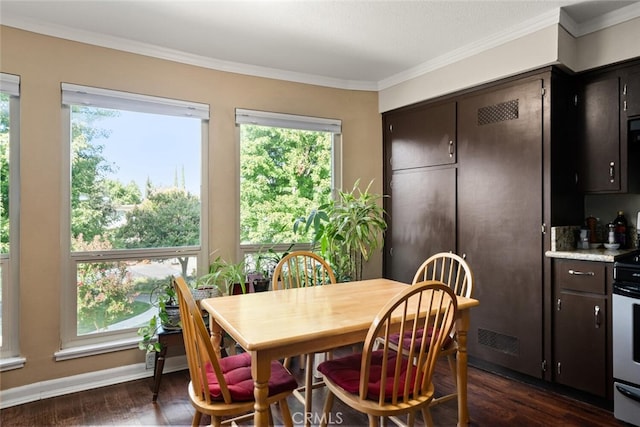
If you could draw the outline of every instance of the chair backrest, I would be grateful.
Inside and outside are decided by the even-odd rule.
[[[315,253],[308,251],[294,251],[283,257],[275,268],[272,281],[272,290],[285,289],[324,285],[336,283],[335,275],[332,269],[324,259]]]
[[[214,372],[219,385],[221,394],[225,403],[231,403],[232,399],[220,366],[217,354],[214,350],[212,341],[203,319],[201,310],[195,301],[189,287],[182,277],[177,277],[173,280],[178,298],[185,349],[194,393],[199,395],[201,401],[211,404],[212,401],[207,373],[207,365]]]
[[[423,263],[418,269],[415,275],[412,283],[416,283],[427,280],[434,280],[441,281],[452,289],[456,295],[470,298],[473,288],[473,275],[471,270],[466,261],[461,257],[453,253],[446,252],[442,252],[433,255],[423,262]]]
[[[438,356],[452,329],[456,317],[457,307],[456,296],[450,288],[441,282],[432,279],[409,286],[385,305],[376,316],[368,332],[363,349],[359,394],[361,399],[377,400],[379,405],[404,403],[408,405],[410,401],[424,401],[432,392],[432,377]],[[389,346],[390,336],[398,332],[403,336],[411,335],[411,343],[408,347],[408,354],[404,356]],[[378,337],[383,341],[383,349],[373,351]],[[371,371],[372,357],[378,361],[374,364],[381,368],[375,372]],[[422,335],[421,345],[416,345]],[[379,374],[387,371],[387,375]]]

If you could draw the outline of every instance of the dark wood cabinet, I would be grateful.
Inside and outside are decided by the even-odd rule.
[[[610,296],[607,276],[611,274],[611,265],[606,263],[558,259],[554,261],[554,294],[555,302],[553,330],[554,343],[553,374],[555,382],[605,398],[611,396],[611,368],[609,344],[610,336]]]
[[[623,79],[623,111],[628,118],[634,116],[640,116],[640,67],[636,67],[629,70],[625,77]]]
[[[411,283],[415,273],[424,260],[433,254],[444,251],[455,251],[456,223],[456,168],[422,168],[405,171],[394,171],[391,181],[391,188],[386,209],[390,216],[389,228],[385,244],[388,253],[385,259],[385,277],[407,283]]]
[[[631,193],[640,192],[640,169],[634,166],[640,161],[640,150],[633,141],[629,127],[631,120],[640,118],[640,65],[632,65],[627,67],[599,70],[581,77],[582,83],[578,103],[581,114],[578,126],[580,135],[581,169],[579,175],[579,180],[582,191],[586,193]]]
[[[385,200],[385,209],[389,215],[388,228],[385,239],[385,256],[384,263],[385,277],[410,283],[417,269],[426,258],[435,253],[443,251],[455,251],[456,186],[457,170],[455,163],[456,102],[448,102],[431,106],[423,106],[389,114],[384,117],[385,137],[385,155],[388,159],[385,170],[385,193],[389,196]]]
[[[475,280],[474,297],[481,301],[481,305],[472,311],[469,335],[469,354],[533,376],[541,377],[542,342],[542,298],[543,266],[542,262],[543,238],[541,227],[544,222],[542,209],[543,191],[543,80],[536,78],[460,100],[458,138],[459,163],[458,202],[458,253],[465,255],[473,271]]]
[[[576,151],[574,127],[569,125],[574,110],[572,86],[563,84],[554,89],[558,82],[566,83],[567,76],[553,67],[433,101],[433,105],[418,105],[383,114],[385,168],[385,208],[389,215],[389,229],[385,235],[384,276],[409,283],[421,261],[439,251],[450,251],[465,256],[475,276],[473,296],[482,302],[472,312],[468,340],[469,356],[539,378],[551,379],[551,373],[543,368],[551,356],[549,311],[552,303],[550,261],[544,257],[544,251],[550,249],[549,226],[579,223],[583,218],[582,199],[575,182]],[[398,164],[398,153],[410,151],[397,148],[397,123],[405,123],[403,129],[410,129],[404,121],[421,120],[416,132],[431,135],[412,139],[433,147],[411,150],[424,153],[437,151],[441,156],[426,157],[417,164],[404,159]],[[451,135],[451,117],[455,118],[454,163],[442,163],[443,141]],[[448,110],[450,119],[442,119],[442,110]],[[431,123],[428,132],[424,130],[424,123]],[[431,110],[434,120],[426,120]]]
[[[391,169],[395,170],[451,164],[455,163],[456,107],[455,101],[432,106],[425,106],[396,113],[389,114],[385,119],[386,130],[390,144],[390,159]]]
[[[581,146],[581,171],[579,175],[579,181],[581,188],[584,192],[614,192],[622,190],[621,182],[622,178],[620,144],[619,90],[620,84],[618,75],[607,78],[585,83],[583,88],[581,127],[582,131]]]

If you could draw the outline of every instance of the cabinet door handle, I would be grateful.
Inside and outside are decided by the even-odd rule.
[[[557,365],[557,374],[560,375],[561,375],[561,362],[558,362]]]
[[[561,311],[562,300],[559,297],[557,300],[557,311]]]
[[[585,272],[571,269],[567,271],[570,275],[587,276],[593,276],[596,274],[593,272]]]
[[[448,149],[449,157],[452,158],[454,154],[453,143],[452,139],[451,141],[450,139]]]
[[[610,166],[609,171],[610,182],[613,183],[615,182],[615,162],[610,162]]]
[[[600,316],[600,307],[596,305],[594,308],[595,326],[596,328],[600,328],[601,323]]]

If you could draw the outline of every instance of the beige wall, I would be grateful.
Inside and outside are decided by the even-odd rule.
[[[236,229],[237,207],[237,169],[234,112],[236,107],[341,119],[343,124],[344,187],[350,188],[358,177],[366,183],[375,178],[374,191],[382,192],[382,160],[381,125],[376,92],[341,90],[226,73],[68,41],[0,26],[0,71],[21,77],[21,95],[20,334],[21,355],[27,358],[25,368],[2,373],[1,386],[2,390],[55,378],[143,362],[143,353],[136,349],[59,362],[53,361],[53,353],[59,349],[60,333],[61,251],[59,236],[63,203],[61,199],[62,177],[61,103],[60,84],[65,82],[186,100],[209,104],[211,109],[209,175],[209,194],[211,210],[209,233],[210,249],[220,249],[221,253],[235,255],[237,243]],[[381,275],[381,262],[380,256],[368,272],[372,277]]]
[[[640,17],[587,35],[576,39],[576,47],[578,54],[578,58],[576,71],[582,71],[640,56]]]

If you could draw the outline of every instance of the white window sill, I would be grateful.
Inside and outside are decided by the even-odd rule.
[[[138,348],[138,344],[140,341],[140,337],[134,337],[111,341],[104,343],[76,346],[63,349],[54,353],[54,357],[56,361],[61,361],[96,355],[112,352]]]
[[[26,358],[22,357],[10,357],[8,358],[4,358],[0,359],[0,372],[1,372],[23,368],[26,362]]]

